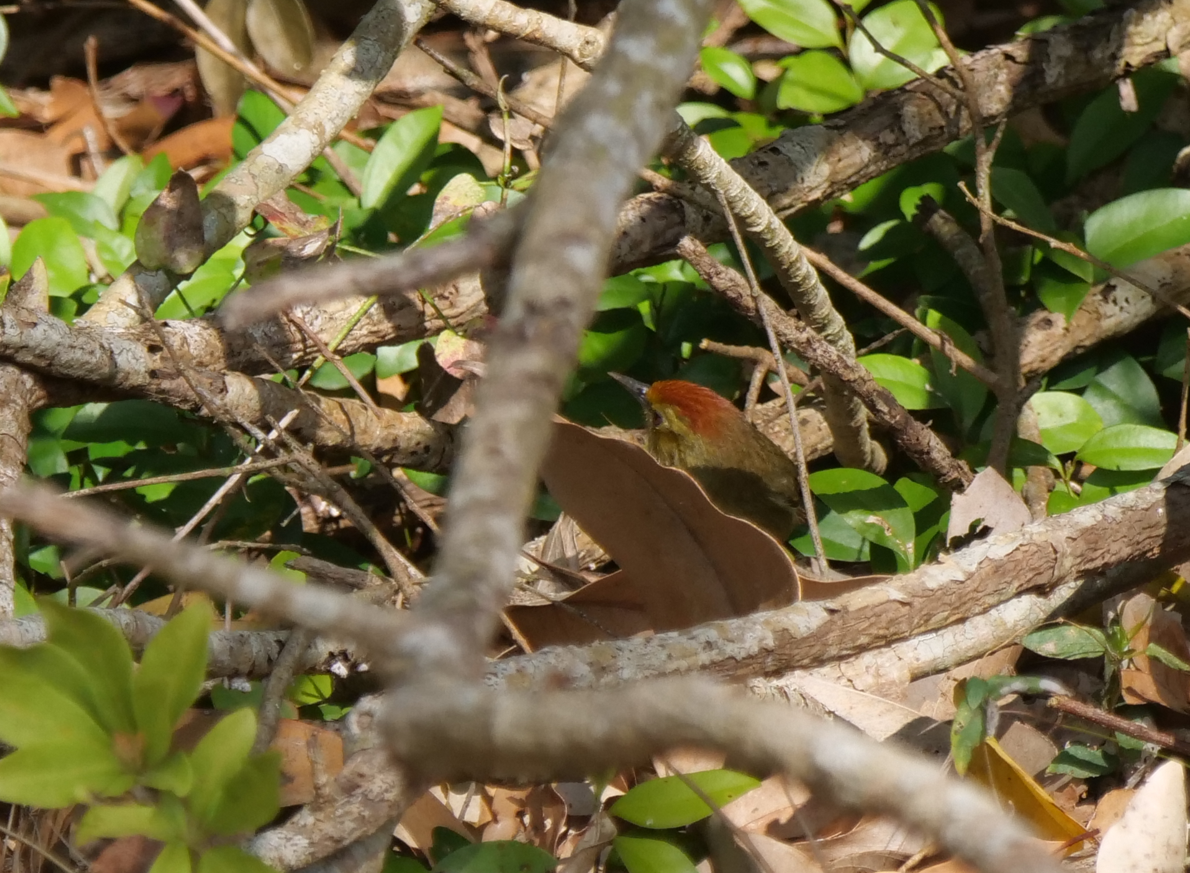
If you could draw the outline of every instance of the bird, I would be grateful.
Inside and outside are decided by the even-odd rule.
[[[663,380],[650,385],[617,373],[610,374],[640,401],[646,417],[648,451],[662,465],[682,469],[695,478],[714,505],[726,514],[750,521],[780,541],[785,541],[805,519],[796,464],[774,443],[760,432],[733,403],[709,388],[685,380]]]

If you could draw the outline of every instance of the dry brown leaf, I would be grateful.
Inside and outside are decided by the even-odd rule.
[[[508,619],[531,650],[555,642],[577,643],[648,630],[670,630],[792,603],[797,589],[797,574],[787,553],[776,541],[750,523],[724,515],[712,505],[695,481],[684,472],[661,466],[642,449],[626,441],[604,438],[568,422],[556,422],[554,439],[541,473],[553,497],[617,562],[622,570],[569,596],[563,605],[510,608]],[[566,633],[548,631],[554,620],[566,624]],[[528,616],[531,610],[546,612],[548,616]]]
[[[838,836],[817,840],[814,849],[814,857],[829,870],[887,870],[899,868],[906,860],[927,847],[927,841],[922,837],[912,833],[900,824],[884,818],[864,818],[846,833]]]
[[[471,842],[476,842],[476,836],[470,828],[458,819],[440,799],[427,791],[405,810],[394,832],[396,837],[410,847],[428,855],[433,843],[433,830],[438,827],[445,827],[464,837]]]
[[[878,741],[882,741],[898,733],[910,723],[927,721],[916,709],[868,690],[860,690],[813,676],[803,676],[791,681],[801,693],[821,704],[825,708]]]
[[[1121,818],[1102,838],[1096,862],[1096,873],[1181,873],[1185,866],[1187,818],[1187,802],[1184,767],[1179,761],[1168,761],[1157,768],[1135,794]]]
[[[21,197],[58,189],[54,183],[55,179],[69,177],[71,173],[70,150],[61,145],[50,141],[42,135],[14,129],[0,130],[0,163],[31,175],[20,179],[6,174],[0,174],[0,193]],[[39,181],[43,175],[45,181]]]
[[[1105,833],[1120,820],[1132,798],[1136,793],[1135,789],[1121,788],[1109,791],[1100,800],[1088,825],[1088,830],[1095,830],[1101,834]]]
[[[210,162],[221,163],[230,162],[232,155],[231,131],[235,121],[234,115],[208,119],[191,124],[160,139],[142,153],[145,159],[150,160],[158,154],[165,154],[173,168],[190,168]]]
[[[1178,712],[1190,712],[1190,676],[1143,654],[1150,644],[1157,644],[1183,661],[1190,661],[1190,647],[1178,616],[1165,610],[1148,594],[1138,593],[1123,603],[1120,609],[1120,620],[1130,639],[1130,647],[1139,653],[1132,658],[1133,668],[1121,670],[1121,682],[1123,697],[1129,703],[1155,702]]]
[[[343,770],[344,758],[343,740],[340,734],[314,724],[292,719],[281,719],[278,723],[277,733],[269,749],[280,751],[282,762],[281,807],[302,805],[314,800],[319,786]]]
[[[821,873],[822,868],[815,862],[813,853],[808,849],[792,845],[788,842],[760,834],[743,834],[738,838],[762,863],[759,869],[772,873]]]
[[[746,833],[761,835],[776,839],[790,839],[802,834],[802,829],[794,814],[810,801],[810,792],[801,783],[791,783],[783,777],[773,776],[762,781],[761,785],[724,806],[721,812],[729,822]]]
[[[1019,529],[1032,521],[1031,515],[1022,498],[994,468],[988,467],[979,473],[963,492],[953,497],[946,538],[948,542],[955,537],[963,537],[971,533],[971,525],[977,521],[981,522],[977,533],[1008,533]]]

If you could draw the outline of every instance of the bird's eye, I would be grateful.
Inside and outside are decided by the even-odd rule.
[[[665,422],[665,420],[661,413],[655,408],[651,408],[649,412],[651,419],[651,427],[661,427]]]

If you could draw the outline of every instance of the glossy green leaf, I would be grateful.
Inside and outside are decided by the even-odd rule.
[[[993,167],[991,179],[991,189],[993,197],[1000,204],[1014,213],[1018,221],[1034,229],[1052,235],[1057,228],[1056,223],[1041,193],[1029,175],[1019,170],[1006,167]]]
[[[1037,392],[1031,399],[1030,403],[1037,417],[1043,445],[1056,456],[1078,450],[1095,434],[1103,429],[1103,421],[1091,405],[1080,396],[1064,392]]]
[[[936,408],[944,405],[944,401],[933,391],[930,371],[915,360],[895,355],[883,354],[875,354],[860,357],[857,361],[866,368],[880,385],[890,391],[901,405],[908,409],[918,410]]]
[[[689,857],[681,849],[664,839],[649,837],[627,836],[616,836],[613,841],[613,845],[628,873],[695,873],[697,868]]]
[[[1084,399],[1100,414],[1105,426],[1120,424],[1143,424],[1158,428],[1164,424],[1161,412],[1161,403],[1154,385],[1148,374],[1133,357],[1124,355],[1117,361],[1098,373],[1083,393]]]
[[[1107,641],[1102,631],[1094,627],[1065,623],[1039,629],[1031,632],[1022,639],[1021,644],[1027,649],[1043,656],[1068,660],[1101,657],[1108,651]]]
[[[362,190],[360,201],[363,208],[370,209],[383,205],[391,196],[402,196],[417,180],[433,158],[438,141],[438,133],[442,118],[442,107],[434,106],[412,111],[391,124],[380,138],[368,161],[361,179]]]
[[[616,309],[600,312],[582,336],[578,358],[580,373],[602,373],[627,370],[639,359],[649,338],[649,332],[636,309]]]
[[[25,225],[13,245],[11,270],[14,277],[23,277],[38,256],[45,264],[49,280],[49,294],[54,297],[65,297],[90,281],[90,275],[85,253],[77,233],[66,219],[58,217],[49,217],[34,220]]]
[[[93,795],[108,796],[118,795],[130,788],[134,780],[113,753],[106,740],[98,742],[74,742],[66,743],[46,741],[28,744],[0,759],[0,800],[9,803],[48,809],[65,807],[89,801]]]
[[[47,632],[47,641],[73,659],[87,676],[92,695],[93,710],[107,732],[131,733],[135,731],[131,689],[133,666],[131,650],[123,635],[112,623],[89,611],[67,607],[47,599],[40,605]]]
[[[898,562],[908,568],[914,565],[915,526],[912,512],[903,497],[881,477],[867,471],[848,468],[837,468],[813,472],[810,476],[811,491],[834,511],[840,514],[849,525],[871,542],[888,548],[898,555]]]
[[[738,54],[728,49],[715,46],[710,46],[700,49],[700,64],[709,78],[735,96],[745,99],[751,99],[756,93],[756,78],[748,61]]]
[[[908,186],[899,194],[898,203],[901,212],[907,222],[912,222],[920,209],[922,202],[927,196],[937,204],[941,205],[945,203],[947,189],[945,185],[935,182],[928,182],[921,185]]]
[[[248,762],[249,754],[256,735],[256,718],[253,711],[245,708],[234,711],[218,722],[198,743],[191,755],[191,762],[195,777],[189,798],[191,811],[204,825],[217,815],[225,793]]]
[[[847,66],[835,56],[826,51],[810,50],[784,59],[780,64],[786,68],[779,82],[777,96],[777,107],[783,109],[796,109],[807,113],[826,114],[841,111],[862,101],[864,92]]]
[[[740,5],[750,19],[773,35],[779,38],[804,48],[817,48],[838,47],[842,45],[835,11],[826,0],[740,0]]]
[[[819,507],[818,524],[824,550],[828,559],[834,561],[857,562],[869,560],[870,554],[870,543],[840,514],[831,510],[823,505]],[[790,543],[801,555],[810,556],[815,555],[815,547],[811,535],[808,531],[791,539]]]
[[[207,661],[207,640],[209,629],[209,613],[199,605],[186,609],[169,621],[146,647],[133,682],[133,702],[138,726],[145,736],[147,761],[152,765],[162,761],[168,752],[173,730],[179,719],[200,693]]]
[[[940,352],[930,349],[930,357],[934,375],[933,386],[951,408],[964,429],[970,428],[984,407],[988,393],[987,387],[972,375],[959,368],[952,369],[951,361]],[[930,309],[925,311],[923,319],[927,326],[943,333],[959,348],[978,362],[982,362],[983,358],[978,346],[968,332],[951,319],[935,310]]]
[[[642,827],[661,829],[684,827],[708,816],[714,811],[686,782],[693,783],[716,805],[721,807],[758,786],[760,781],[745,774],[723,769],[689,774],[685,777],[671,776],[646,781],[634,787],[615,801],[610,810],[611,814]]]
[[[91,443],[109,443],[121,440],[140,442],[153,446],[171,446],[193,439],[195,432],[193,422],[183,422],[181,413],[164,405],[144,400],[127,400],[108,403],[90,403],[80,408],[67,427],[63,435],[67,439]]]
[[[1138,111],[1128,112],[1121,107],[1120,93],[1116,85],[1110,85],[1089,103],[1080,115],[1071,132],[1069,145],[1066,152],[1066,182],[1073,183],[1094,169],[1105,166],[1118,158],[1146,132],[1177,83],[1179,77],[1158,69],[1141,70],[1132,77],[1132,84],[1138,101]]]
[[[220,846],[204,851],[198,860],[197,873],[277,873],[274,869],[255,856],[249,854],[237,846]]]
[[[895,0],[864,16],[862,20],[874,39],[886,49],[911,61],[928,72],[933,72],[948,62],[932,29],[913,0]],[[878,53],[866,35],[857,30],[851,37],[848,53],[851,66],[860,85],[868,90],[896,88],[916,78],[915,74],[898,63]],[[931,4],[935,17],[941,22],[941,12]]]
[[[966,773],[975,749],[987,739],[987,706],[990,695],[990,688],[985,680],[975,677],[962,680],[955,689],[956,712],[951,724],[951,754],[956,771],[961,775]]]
[[[1080,461],[1111,471],[1129,471],[1154,470],[1164,465],[1173,455],[1177,440],[1176,435],[1169,431],[1141,425],[1123,424],[1102,429],[1085,442],[1077,456]]]
[[[246,90],[239,100],[237,118],[232,131],[233,150],[236,157],[242,160],[252,148],[258,145],[286,119],[286,113],[266,95],[258,91]]]
[[[511,840],[499,840],[475,844],[469,844],[447,854],[434,866],[433,873],[548,873],[558,866],[558,860],[547,852],[535,846]]]
[[[1185,672],[1190,672],[1190,664],[1159,644],[1155,643],[1149,643],[1144,650],[1145,655],[1151,657],[1169,668]]]
[[[279,810],[280,768],[280,752],[270,751],[249,759],[222,788],[219,798],[208,807],[203,815],[204,826],[213,834],[227,835],[250,833],[273,819]],[[251,713],[250,709],[238,712]]]
[[[1126,267],[1170,249],[1190,242],[1190,190],[1167,188],[1144,191],[1121,198],[1098,209],[1088,217],[1085,226],[1086,246],[1089,253],[1118,268]]]
[[[78,235],[94,237],[96,227],[102,227],[114,231],[119,229],[119,221],[114,211],[107,201],[92,193],[74,191],[38,194],[32,195],[32,199],[42,203],[50,215],[66,219]]]
[[[430,340],[418,339],[393,346],[381,346],[376,349],[375,370],[377,378],[385,378],[413,371],[418,368],[417,349],[422,345]]]

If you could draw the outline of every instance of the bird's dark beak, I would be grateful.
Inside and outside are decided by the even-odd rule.
[[[650,386],[645,383],[619,373],[609,372],[609,375],[623,386],[644,406],[648,406],[645,395]]]

